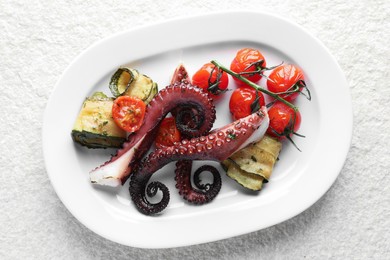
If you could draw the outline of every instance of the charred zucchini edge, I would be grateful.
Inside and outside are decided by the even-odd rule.
[[[119,148],[126,139],[127,133],[117,126],[112,117],[112,110],[113,98],[109,98],[103,92],[96,92],[84,101],[81,109],[75,121],[71,134],[73,140],[78,143],[89,148]]]
[[[110,81],[109,88],[114,97],[117,97],[125,93],[132,83],[136,79],[138,75],[138,71],[130,68],[125,67],[121,67],[113,74]],[[123,78],[125,74],[123,73],[128,73],[129,75],[129,79],[125,86],[120,86],[120,81],[124,79]],[[123,90],[119,88],[121,87],[124,89]]]
[[[94,133],[82,130],[83,131],[73,130],[72,129],[71,135],[73,140],[83,146],[94,149],[119,148],[120,148],[122,144],[126,141],[126,138],[122,137],[109,136],[107,135]]]

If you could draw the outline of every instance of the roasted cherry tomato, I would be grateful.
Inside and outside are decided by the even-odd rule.
[[[230,69],[237,73],[241,73],[242,76],[255,83],[259,81],[262,77],[259,72],[253,73],[250,72],[258,71],[266,67],[266,62],[264,57],[260,51],[255,49],[249,48],[243,48],[238,51],[236,55],[231,64]],[[235,78],[234,79],[239,86],[243,86],[246,84],[241,81]]]
[[[201,88],[206,92],[208,92],[215,96],[225,92],[228,85],[228,77],[227,73],[222,71],[215,67],[215,65],[211,63],[206,63],[193,75],[192,80],[192,84],[197,86]]]
[[[294,112],[294,109],[279,101],[276,101],[268,111],[269,119],[270,119],[269,126],[267,130],[267,133],[275,137],[280,140],[283,140],[290,136],[299,129],[301,122],[301,115],[299,111]]]
[[[235,120],[245,117],[251,114],[256,111],[261,107],[265,105],[264,95],[259,91],[257,91],[251,87],[247,87],[243,86],[234,90],[230,98],[229,104],[229,108],[233,118]]]
[[[175,142],[179,142],[181,139],[181,135],[179,131],[176,126],[175,120],[172,116],[168,118],[164,118],[160,125],[155,142],[156,148],[160,148],[168,146],[172,146]]]
[[[295,88],[292,86],[296,85],[296,89],[299,89],[299,91],[302,91],[304,84],[304,76],[302,70],[296,66],[289,64],[285,64],[287,65],[282,65],[276,68],[272,71],[268,77],[267,84],[267,88],[272,92],[276,93],[280,93],[293,90]],[[300,92],[295,92],[293,93],[282,94],[279,96],[290,102],[296,99]]]
[[[143,123],[146,107],[145,103],[140,99],[135,97],[129,96],[121,96],[116,98],[113,104],[112,111],[112,115],[114,120],[119,127],[128,132],[134,132],[138,130]]]

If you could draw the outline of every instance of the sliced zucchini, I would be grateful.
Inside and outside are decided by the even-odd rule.
[[[77,118],[71,133],[72,139],[78,143],[89,148],[107,148],[111,147],[115,148],[119,148],[126,139],[126,132],[119,128],[114,121],[112,117],[112,112],[113,98],[109,98],[103,92],[96,92],[95,94],[84,101],[82,108]]]
[[[268,182],[282,146],[281,142],[267,135],[265,135],[261,140],[246,147],[236,152],[226,160],[222,162],[228,176],[235,180],[240,184],[245,187],[252,190],[260,190],[263,182]]]
[[[111,78],[109,86],[110,90],[114,97],[117,97],[123,94],[129,88],[132,83],[136,81],[139,75],[139,73],[137,70],[125,67],[121,67],[115,72]]]
[[[244,187],[249,189],[252,190],[257,191],[261,190],[261,189],[263,185],[264,179],[262,176],[247,172],[241,169],[234,163],[228,159],[222,162],[223,167],[226,169],[227,176],[228,176]]]
[[[130,85],[123,94],[124,95],[137,97],[141,99],[145,102],[151,94],[153,87],[153,80],[147,76],[142,74],[140,74],[137,79],[130,84]]]
[[[146,104],[151,101],[158,90],[157,85],[151,78],[145,75],[140,73],[135,69],[124,67],[120,67],[114,74],[111,78],[110,85],[110,89],[112,93],[115,97],[122,95],[132,96],[142,99]]]
[[[158,92],[158,87],[157,83],[153,82],[152,90],[151,91],[148,98],[144,101],[147,104],[153,99]]]
[[[282,146],[281,142],[267,135],[265,135],[261,140],[248,146],[233,154],[230,158],[233,161],[243,170],[247,172],[259,175],[263,177],[268,181],[272,173],[273,168],[275,164]]]

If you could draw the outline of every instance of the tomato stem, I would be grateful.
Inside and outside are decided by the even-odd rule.
[[[295,112],[298,111],[298,108],[291,103],[282,98],[275,93],[263,88],[244,77],[238,73],[234,72],[231,70],[227,68],[218,62],[214,60],[212,60],[211,63],[218,67],[222,70],[234,77],[238,79],[247,84],[256,90],[260,91],[272,97],[277,100],[282,102],[293,109]]]
[[[287,90],[282,92],[278,92],[274,94],[281,95],[285,95],[289,96],[293,94],[294,93],[298,93],[304,95],[310,102],[311,98],[311,94],[310,91],[307,87],[305,82],[303,80],[299,80]],[[305,89],[306,93],[305,93],[300,89]]]
[[[274,98],[274,100],[268,104],[267,103],[267,108],[273,105],[277,100],[283,103],[288,106],[294,110],[294,116],[290,121],[289,126],[285,129],[283,133],[279,133],[272,129],[271,130],[279,136],[285,136],[294,146],[298,151],[301,151],[292,139],[290,135],[293,134],[301,137],[305,137],[297,133],[293,130],[295,123],[296,119],[296,115],[299,109],[291,103],[287,101],[279,96],[280,93],[275,93],[268,90],[256,84],[244,77],[243,77],[241,73],[237,73],[227,68],[218,62],[214,60],[210,62],[223,71],[238,79],[243,82],[255,89],[256,91],[260,91]],[[299,92],[299,87],[305,87],[308,93],[306,97],[310,100],[311,98],[310,93],[303,81],[302,82],[298,81],[293,87],[298,89]],[[288,92],[292,92],[290,89]]]
[[[216,74],[216,78],[215,81],[212,81],[212,77],[214,72],[217,67],[215,66],[214,66],[211,71],[208,80],[208,86],[207,90],[214,95],[218,95],[223,93],[227,91],[227,89],[222,89],[218,86],[220,85],[223,71],[219,68]]]

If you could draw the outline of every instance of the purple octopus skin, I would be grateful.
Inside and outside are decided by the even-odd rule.
[[[183,64],[179,64],[175,70],[175,71],[171,80],[171,84],[174,84],[182,82],[188,83],[190,82],[190,78],[188,73],[186,69]]]
[[[188,107],[195,108],[202,117],[202,124],[198,124],[195,132],[192,128],[190,134],[201,134],[207,132],[211,129],[216,117],[216,112],[211,98],[200,89],[185,82],[181,82],[169,86],[161,90],[149,104],[146,111],[145,120],[142,126],[136,133],[129,135],[128,139],[110,160],[90,172],[90,178],[92,183],[113,186],[123,185],[128,178],[132,170],[135,166],[144,156],[151,146],[157,133],[158,127],[163,118],[172,110],[178,107]]]
[[[130,195],[137,209],[142,213],[148,215],[156,214],[165,209],[168,204],[170,196],[168,188],[160,182],[152,182],[147,186],[148,182],[154,173],[170,162],[180,160],[204,160],[223,161],[236,151],[244,147],[250,143],[260,139],[264,134],[269,122],[268,114],[264,106],[261,109],[254,113],[218,129],[213,130],[206,136],[197,137],[189,140],[184,140],[166,148],[159,149],[154,152],[150,153],[134,171],[131,176],[129,189]],[[149,203],[147,196],[153,197],[158,190],[162,191],[162,199],[156,203]]]
[[[218,194],[221,188],[222,183],[219,171],[214,167],[210,165],[205,165],[197,169],[194,174],[194,184],[196,188],[193,187],[191,180],[192,165],[193,165],[191,160],[180,160],[176,163],[175,178],[176,184],[175,186],[178,190],[180,196],[190,203],[199,205],[207,203],[213,200]],[[188,139],[195,137],[198,137],[189,131],[183,131],[187,128],[194,129],[194,124],[199,123],[202,121],[195,108],[187,108],[177,107],[175,110],[171,111],[172,115],[176,118],[177,127],[183,136]],[[174,73],[171,82],[171,84],[183,82],[189,83],[191,81],[188,73],[183,64],[179,64]],[[207,171],[213,174],[213,183],[204,185],[200,184],[200,175],[203,171]],[[207,134],[206,132],[200,134],[204,135]]]
[[[207,203],[213,200],[218,194],[222,186],[222,182],[220,174],[218,170],[214,167],[210,165],[204,165],[200,167],[195,171],[194,176],[194,184],[197,189],[194,189],[192,185],[191,180],[192,160],[179,160],[176,164],[175,177],[176,183],[175,187],[179,190],[179,194],[183,197],[182,198],[193,204],[199,205]],[[200,175],[203,171],[207,171],[211,173],[213,177],[213,183],[201,184]]]
[[[206,132],[194,131],[191,129],[196,129],[196,125],[202,124],[204,118],[200,115],[195,107],[189,105],[177,107],[170,112],[176,120],[176,125],[181,134],[187,138],[195,137],[200,136],[206,134]],[[179,64],[175,71],[171,80],[171,84],[178,84],[182,83],[186,84],[190,84],[191,82],[189,75],[186,69],[183,64]]]

